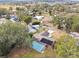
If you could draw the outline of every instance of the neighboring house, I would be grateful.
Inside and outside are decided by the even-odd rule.
[[[10,19],[12,22],[16,22],[18,18],[16,15],[10,15]]]
[[[29,24],[28,26],[28,31],[29,33],[33,33],[36,32],[36,29],[32,28]]]
[[[40,25],[33,25],[31,22],[28,26],[28,31],[29,33],[33,33],[37,31],[40,27]]]
[[[33,22],[32,24],[31,22],[31,27],[37,30],[40,28],[40,22]]]
[[[32,28],[38,30],[40,26],[41,25],[32,25]]]
[[[11,17],[10,21],[15,22],[16,22],[13,17],[12,19]]]

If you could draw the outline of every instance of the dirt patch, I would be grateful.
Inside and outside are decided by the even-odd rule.
[[[8,57],[13,58],[17,58],[23,55],[28,53],[29,49],[23,48],[16,48],[12,49],[12,50],[8,55]]]
[[[55,53],[53,49],[49,46],[49,47],[45,49],[44,53],[40,53],[34,50],[35,49],[30,49],[30,50],[25,48],[21,48],[13,49],[8,56],[10,58],[55,58]]]
[[[55,38],[56,41],[60,41],[58,39],[63,35],[67,34],[63,31],[57,29],[52,33],[52,37]]]

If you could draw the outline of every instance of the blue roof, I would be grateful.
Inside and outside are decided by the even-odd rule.
[[[45,48],[45,44],[35,41],[33,41],[32,44],[32,48],[41,53],[44,52]]]

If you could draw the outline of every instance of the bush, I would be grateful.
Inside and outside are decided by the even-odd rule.
[[[65,10],[65,9],[64,5],[59,4],[55,4],[54,6],[53,4],[53,10],[55,11],[64,12]]]
[[[32,17],[30,16],[26,16],[24,20],[28,25],[32,20]]]
[[[55,26],[57,26],[57,28],[65,31],[68,33],[71,31],[73,22],[72,19],[72,17],[64,17],[58,16],[54,16],[54,17],[53,21],[52,21]]]
[[[19,11],[24,11],[24,8],[16,7],[16,10]]]
[[[77,55],[79,54],[77,52],[76,39],[73,38],[68,35],[64,35],[66,36],[63,36],[59,39],[61,40],[57,42],[55,52],[56,50],[56,57],[63,57],[67,58],[72,57],[79,57]]]
[[[25,21],[27,23],[25,24],[29,24],[32,20],[32,17],[31,16],[27,16],[23,15],[25,16],[21,16],[21,21]]]
[[[17,47],[26,47],[26,48],[31,46],[31,41],[32,41],[30,36],[29,38],[29,34],[24,30],[27,28],[19,23],[15,23],[9,22],[1,25],[0,26],[0,56],[2,56],[6,55],[10,52],[12,48]]]
[[[40,25],[40,22],[33,22],[32,25]]]

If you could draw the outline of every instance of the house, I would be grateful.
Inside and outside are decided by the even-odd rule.
[[[28,26],[28,31],[29,33],[33,33],[37,31],[40,27],[40,25],[38,24],[34,24],[30,23]]]
[[[12,19],[11,17],[10,21],[15,22],[16,22],[13,17]]]
[[[40,28],[40,22],[33,22],[32,24],[31,22],[31,27],[37,30]]]
[[[11,15],[9,16],[15,20],[17,19],[17,16],[15,15]]]
[[[46,45],[43,43],[35,41],[33,41],[32,44],[32,48],[36,50],[37,52],[44,53],[44,52]]]
[[[40,25],[32,25],[32,28],[38,30],[40,27]]]
[[[16,22],[18,18],[16,15],[10,15],[10,19],[12,22]]]
[[[37,30],[32,27],[29,25],[28,26],[28,31],[29,33],[33,33],[37,31]]]

